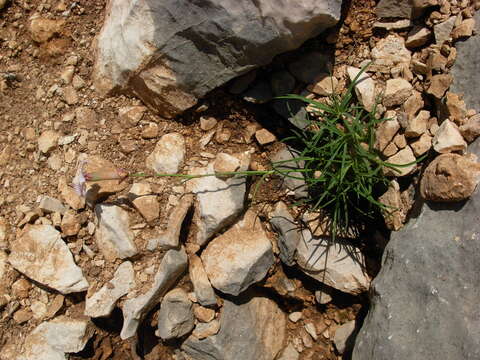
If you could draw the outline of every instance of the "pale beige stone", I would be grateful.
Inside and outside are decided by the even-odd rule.
[[[447,20],[434,26],[434,31],[436,43],[439,45],[441,45],[450,38],[453,28],[455,24],[456,18],[454,15]]]
[[[412,95],[408,98],[402,106],[402,107],[404,111],[407,115],[407,120],[413,119],[417,114],[419,110],[421,110],[424,106],[424,101],[420,92],[416,91],[413,91]]]
[[[419,139],[412,143],[410,145],[414,153],[417,157],[421,156],[431,149],[432,145],[432,137],[427,133],[425,133],[421,135]]]
[[[432,33],[428,28],[424,27],[414,27],[409,33],[406,41],[405,44],[407,48],[414,48],[419,47],[424,45],[430,40]]]
[[[475,18],[470,18],[463,20],[461,24],[455,28],[451,34],[453,39],[456,40],[461,38],[468,37],[472,36],[475,28]]]
[[[447,118],[440,126],[435,135],[432,141],[434,150],[439,153],[446,153],[456,151],[460,151],[464,152],[467,148],[467,144],[463,138],[457,126],[449,120]]]
[[[414,171],[416,167],[415,163],[416,159],[412,150],[409,146],[407,146],[394,155],[390,157],[386,160],[387,163],[397,165],[402,165],[411,164],[406,166],[392,168],[388,167],[384,167],[384,174],[388,176],[395,176],[400,177],[405,176],[410,174]]]
[[[389,116],[386,116],[388,119],[380,123],[376,131],[376,142],[375,146],[378,150],[383,152],[387,146],[393,139],[397,133],[400,129],[400,125],[396,117],[392,118],[389,121]]]
[[[409,138],[413,138],[418,137],[427,132],[427,128],[430,117],[430,112],[425,110],[421,110],[417,116],[408,122],[408,126],[405,130],[405,137]]]
[[[134,183],[128,193],[128,197],[131,202],[138,211],[145,219],[148,223],[149,222],[153,221],[159,217],[160,211],[160,206],[157,197],[157,195],[153,193],[150,183]]]
[[[217,125],[218,121],[213,117],[203,117],[203,115],[200,119],[200,128],[204,131],[208,131],[212,129]]]
[[[158,173],[174,174],[178,172],[184,160],[186,149],[186,144],[184,136],[178,133],[171,133],[162,136],[157,143],[155,149],[146,159],[146,166],[152,170]]]
[[[398,134],[394,137],[393,141],[398,148],[401,149],[405,148],[407,146],[407,142],[405,137],[404,134]]]
[[[30,22],[29,27],[30,33],[33,40],[40,43],[43,43],[51,39],[53,36],[61,31],[66,20],[58,20],[48,19],[40,17],[34,17]]]
[[[385,93],[384,94],[383,104],[387,107],[390,107],[403,104],[412,94],[413,88],[411,84],[407,80],[400,78],[396,78],[398,79],[393,79],[387,80]]]
[[[456,93],[447,92],[446,97],[446,103],[445,101],[448,116],[450,120],[454,122],[458,125],[462,125],[466,120],[467,114],[467,110],[465,102],[461,99],[459,95],[455,94]]]
[[[438,75],[434,75],[432,78],[430,86],[427,91],[427,93],[432,95],[436,97],[437,99],[441,99],[449,88],[453,80],[453,79],[452,75],[448,74],[440,74]]]
[[[353,67],[348,67],[347,71],[350,81],[353,82],[357,77],[357,81],[355,85],[355,91],[358,98],[361,103],[367,111],[372,111],[375,104],[375,83],[371,77],[365,72],[359,75],[361,70],[357,68]]]
[[[276,141],[276,136],[266,129],[261,129],[255,132],[255,137],[260,145],[266,145],[272,143]]]
[[[443,202],[461,201],[471,196],[475,189],[480,179],[480,164],[471,156],[464,156],[450,153],[440,155],[429,164],[422,177],[420,184],[420,189],[422,197],[427,200]]]
[[[470,143],[474,141],[479,135],[480,137],[480,114],[476,114],[468,119],[465,123],[465,124],[461,126],[459,130],[466,141]]]
[[[333,94],[338,85],[338,81],[336,77],[332,76],[328,76],[327,74],[324,74],[318,78],[315,82],[306,88],[311,92],[321,96],[328,96]]]
[[[241,164],[239,159],[233,156],[226,153],[219,153],[217,155],[213,165],[215,173],[225,173],[234,172],[238,170],[239,169]],[[220,174],[216,176],[224,177],[226,176]]]
[[[411,53],[405,46],[405,40],[401,37],[395,34],[396,35],[390,35],[383,39],[377,42],[376,46],[372,49],[371,54],[373,58],[376,65],[392,66],[401,63],[405,63],[409,64],[411,60]]]
[[[37,141],[39,150],[43,153],[47,153],[51,151],[56,148],[58,144],[58,140],[60,136],[61,135],[57,132],[52,130],[45,130],[39,137]]]

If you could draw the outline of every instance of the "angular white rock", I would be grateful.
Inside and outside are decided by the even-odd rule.
[[[447,119],[440,125],[432,141],[433,147],[436,152],[441,153],[446,153],[454,151],[460,151],[464,152],[467,148],[467,143],[463,138],[458,128],[454,123]]]
[[[109,204],[99,204],[95,206],[95,212],[99,222],[98,230],[96,232],[96,241],[99,248],[102,253],[107,260],[112,261],[118,258],[124,259],[132,256],[138,253],[134,240],[134,233],[129,227],[129,216],[127,212],[121,208],[121,207]]]
[[[8,259],[9,263],[16,269],[32,279],[44,285],[54,289],[64,294],[85,291],[89,286],[87,281],[83,275],[82,271],[75,263],[72,255],[68,247],[62,239],[59,232],[52,226],[48,225],[27,225],[20,235],[11,245],[11,252]]]
[[[220,236],[211,241],[201,256],[207,274],[213,287],[225,293],[236,296],[245,290],[252,284],[262,280],[266,275],[269,269],[273,265],[274,259],[272,246],[256,215],[253,211],[248,211],[242,220],[236,224],[230,229]]]
[[[151,308],[157,304],[160,299],[171,287],[186,270],[188,259],[185,251],[183,247],[180,250],[169,250],[165,255],[162,260],[155,276],[153,285],[147,292],[138,296],[125,301],[122,309],[123,311],[124,321],[120,336],[122,340],[134,336],[143,317]]]
[[[367,73],[363,72],[358,78],[355,87],[355,91],[359,100],[367,111],[371,111],[375,104],[375,83]],[[347,72],[349,76],[350,81],[354,81],[360,72],[361,70],[357,68],[351,66],[347,68]]]
[[[76,353],[82,351],[87,342],[94,332],[89,329],[89,320],[72,319],[66,316],[60,316],[50,321],[41,323],[29,334],[25,340],[22,353],[17,356],[16,360],[64,360],[68,359],[66,353]]]
[[[303,240],[299,242],[297,249],[297,262],[303,272],[315,279],[341,291],[355,295],[367,291],[370,285],[370,280],[364,271],[364,257],[357,248],[338,242],[328,246],[328,239],[324,237],[314,237],[308,228],[303,231]]]
[[[84,314],[93,318],[109,316],[114,308],[116,301],[131,290],[135,285],[134,269],[132,263],[128,261],[126,261],[119,266],[115,273],[113,278],[98,291],[91,296],[86,298],[85,309]]]
[[[211,306],[216,304],[216,299],[215,294],[210,282],[206,273],[202,262],[200,258],[196,255],[192,254],[189,259],[189,269],[190,279],[193,285],[195,294],[199,303],[204,306]]]
[[[184,159],[186,150],[185,143],[185,138],[180,133],[171,133],[169,134],[163,135],[157,143],[153,152],[146,158],[146,166],[157,173],[161,173],[174,174],[178,172],[181,164],[182,164]]]

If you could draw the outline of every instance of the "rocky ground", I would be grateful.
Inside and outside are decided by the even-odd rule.
[[[96,39],[105,21],[106,0],[46,1],[0,0],[0,205],[0,359],[138,359],[333,359],[350,358],[354,339],[368,310],[368,289],[380,266],[381,255],[392,231],[400,230],[407,221],[417,198],[442,202],[461,201],[471,196],[478,182],[479,164],[466,147],[480,135],[480,118],[450,86],[455,81],[451,71],[457,56],[455,44],[475,34],[475,3],[468,1],[429,1],[391,6],[396,1],[344,1],[340,24],[307,42],[301,49],[276,57],[273,63],[234,80],[199,100],[177,93],[168,111],[179,112],[185,97],[196,106],[173,118],[155,111],[151,93],[133,89],[135,95],[99,96],[99,54]],[[253,197],[256,180],[236,177],[204,177],[185,182],[175,178],[121,178],[124,173],[204,173],[268,168],[269,161],[292,157],[279,141],[306,110],[291,115],[270,99],[293,91],[323,101],[334,91],[341,92],[364,65],[373,61],[355,90],[359,100],[368,110],[382,94],[379,112],[388,118],[377,130],[377,150],[391,163],[406,164],[428,155],[425,160],[402,169],[400,174],[392,173],[391,187],[379,200],[398,209],[353,245],[337,244],[326,257],[323,226],[314,216],[288,206],[306,194],[303,185],[269,177]],[[79,196],[70,185],[82,170],[112,179],[87,182],[86,197]]]

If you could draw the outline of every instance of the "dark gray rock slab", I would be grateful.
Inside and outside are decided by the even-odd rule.
[[[182,345],[182,350],[194,360],[273,360],[282,349],[286,334],[286,316],[273,300],[268,298],[249,294],[235,299],[235,302],[225,299],[220,318],[220,331],[216,334],[200,341],[192,334]]]
[[[384,252],[381,271],[373,282],[372,305],[358,336],[353,354],[353,360],[394,360],[415,359],[430,360],[447,359],[451,360],[480,359],[480,193],[479,188],[467,202],[452,204],[423,204],[419,216],[411,221],[403,230],[394,233]],[[470,151],[480,155],[480,139],[470,146]]]

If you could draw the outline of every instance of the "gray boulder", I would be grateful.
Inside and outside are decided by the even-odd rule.
[[[194,328],[194,322],[195,320],[192,308],[192,303],[189,299],[187,294],[182,288],[176,288],[166,294],[162,301],[158,317],[158,328],[157,335],[164,340],[169,340],[174,338],[178,338],[187,334]]]
[[[477,303],[480,296],[480,263],[478,259],[480,252],[480,223],[479,219],[480,193],[479,188],[467,202],[451,204],[423,204],[419,216],[413,220],[402,230],[394,233],[384,252],[381,271],[373,282],[372,305],[369,313],[357,338],[353,356],[353,360],[447,359],[451,360],[480,359],[480,308]],[[480,139],[469,147],[475,154],[480,155]]]
[[[456,93],[463,93],[465,101],[470,108],[474,108],[478,111],[480,111],[480,98],[477,89],[480,82],[480,64],[477,60],[480,49],[480,35],[478,35],[480,31],[480,12],[476,12],[475,16],[476,24],[476,35],[463,42],[461,41],[456,43],[456,46],[458,53],[456,61],[451,71],[454,78],[454,80],[450,90]]]
[[[298,48],[303,42],[337,23],[340,17],[342,0],[305,0],[301,2],[261,0],[257,1],[237,0],[200,0],[195,2],[184,0],[148,0],[144,1],[118,0],[109,2],[105,23],[96,41],[95,88],[105,94],[117,90],[122,90],[136,95],[162,116],[171,117],[196,104],[197,100],[218,86],[259,66],[268,64],[278,54]]]
[[[192,334],[182,345],[182,349],[194,360],[273,360],[283,347],[286,334],[286,319],[285,315],[275,302],[265,297],[255,296],[250,295],[242,296],[233,301],[225,300],[220,317],[220,331],[215,335],[200,340]]]

